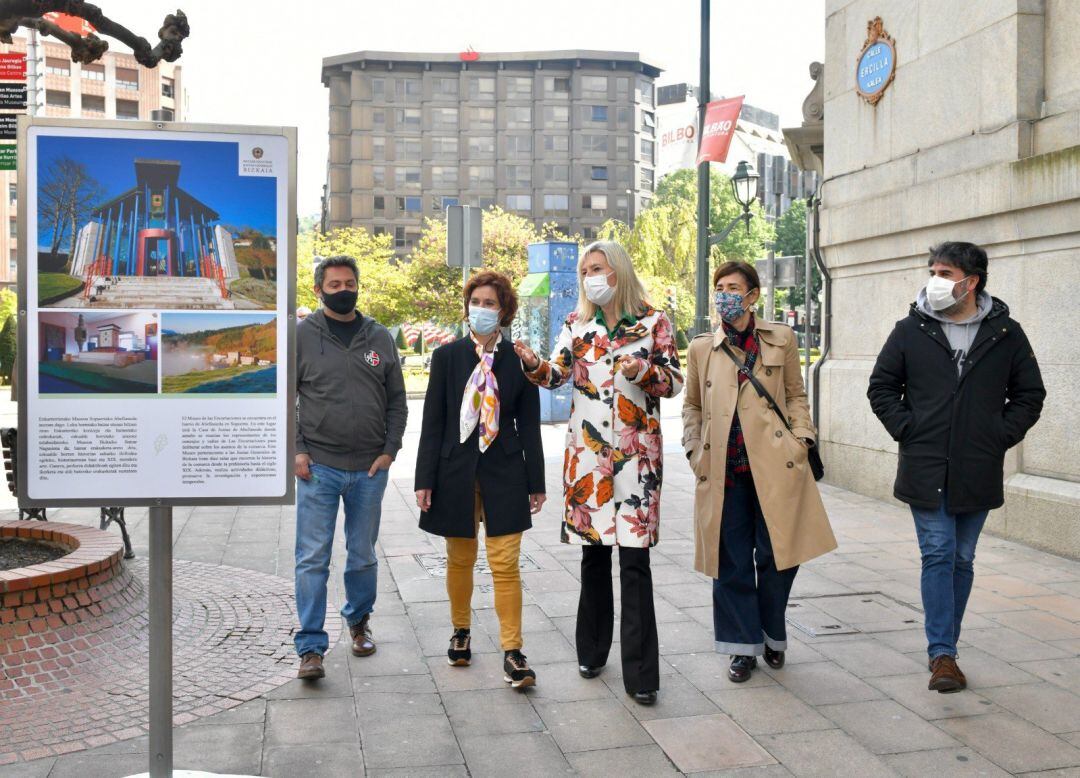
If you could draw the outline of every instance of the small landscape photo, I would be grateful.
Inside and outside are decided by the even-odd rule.
[[[121,311],[85,313],[51,311],[39,313],[38,341],[39,394],[140,394],[157,392],[158,340],[158,316],[154,313]]]
[[[275,314],[187,313],[164,313],[162,324],[162,392],[166,394],[195,393],[226,394],[274,394],[277,387],[277,323]]]

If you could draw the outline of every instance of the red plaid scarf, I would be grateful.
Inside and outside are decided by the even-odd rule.
[[[749,475],[751,470],[740,420],[736,409],[734,413],[728,441],[725,480],[726,487],[732,487],[735,475]],[[743,350],[746,355],[744,365],[749,371],[753,370],[760,352],[759,344],[755,334],[755,318],[751,312],[749,325],[744,332],[740,332],[726,322],[723,323],[723,329],[729,344]],[[741,371],[737,376],[739,386],[749,380]]]

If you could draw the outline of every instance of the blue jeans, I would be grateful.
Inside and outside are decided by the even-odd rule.
[[[339,500],[344,504],[346,551],[344,578],[346,601],[340,613],[350,627],[358,623],[373,610],[377,591],[377,561],[375,547],[379,531],[382,499],[388,480],[388,470],[380,470],[371,478],[366,471],[346,471],[312,462],[310,480],[298,479],[295,560],[295,592],[300,628],[293,639],[298,655],[314,652],[322,656],[329,649],[328,636],[324,629],[329,571]]]
[[[973,583],[976,544],[988,514],[988,511],[954,514],[946,512],[944,494],[941,505],[935,510],[911,507],[922,558],[921,588],[928,653],[931,659],[943,655],[957,656],[957,647],[963,616]]]

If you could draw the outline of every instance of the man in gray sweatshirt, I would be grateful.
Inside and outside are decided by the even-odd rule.
[[[330,559],[339,504],[344,505],[347,556],[344,574],[346,602],[340,613],[349,626],[353,655],[366,656],[376,652],[369,621],[378,590],[376,550],[382,503],[390,466],[401,447],[407,413],[404,383],[396,345],[386,328],[356,311],[359,269],[351,257],[337,256],[325,259],[315,268],[315,292],[324,305],[297,325],[297,427],[295,473],[298,480],[295,561],[295,591],[301,629],[295,635],[296,650],[301,659],[299,678],[312,679],[324,677],[322,657],[329,647],[324,625]]]

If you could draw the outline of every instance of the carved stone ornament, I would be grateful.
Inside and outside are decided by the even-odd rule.
[[[893,81],[896,71],[896,51],[895,40],[885,31],[881,17],[876,17],[867,24],[867,38],[856,60],[856,87],[858,94],[871,105],[876,105],[882,98],[887,88]]]

